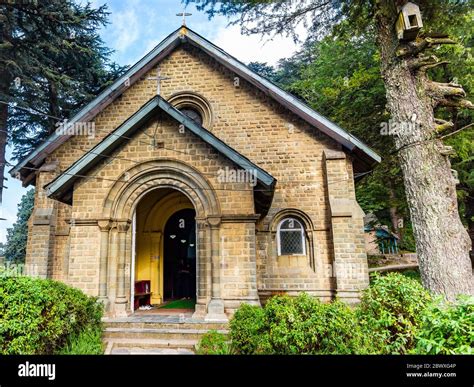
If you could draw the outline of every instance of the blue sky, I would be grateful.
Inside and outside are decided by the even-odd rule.
[[[180,0],[92,0],[91,2],[95,7],[106,3],[110,13],[109,18],[110,24],[99,32],[108,47],[115,50],[112,56],[113,60],[121,65],[133,64],[149,51],[171,32],[181,25],[181,18],[175,15],[184,8]],[[187,18],[188,26],[243,62],[257,61],[275,64],[278,59],[291,56],[298,48],[290,38],[278,37],[270,41],[257,36],[242,36],[238,27],[227,27],[228,21],[223,17],[216,17],[209,21],[205,14],[197,11],[192,4],[185,10],[193,15]],[[8,181],[4,184],[9,188],[4,191],[3,204],[0,208],[0,218],[6,218],[6,221],[0,221],[0,242],[6,242],[6,228],[11,227],[16,218],[17,205],[21,197],[27,190],[21,187],[21,183],[8,175]],[[11,159],[11,150],[7,150],[7,160],[14,163]],[[79,2],[85,3],[85,1],[77,0]]]

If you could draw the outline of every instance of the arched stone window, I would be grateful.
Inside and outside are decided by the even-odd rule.
[[[199,125],[202,126],[203,122],[203,118],[199,111],[196,110],[191,107],[186,107],[179,109],[182,113]]]
[[[168,102],[173,106],[191,119],[196,123],[207,129],[211,129],[212,123],[212,111],[209,102],[203,97],[195,93],[189,92],[181,92],[176,94],[175,94],[169,98]]]
[[[304,226],[298,219],[291,217],[286,217],[279,222],[277,229],[277,243],[278,255],[306,255],[306,242]]]

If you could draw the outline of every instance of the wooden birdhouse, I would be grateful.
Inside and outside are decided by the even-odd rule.
[[[399,40],[412,40],[416,39],[419,31],[423,26],[421,14],[420,10],[418,5],[411,2],[409,2],[401,7],[396,24],[396,29],[397,35]]]

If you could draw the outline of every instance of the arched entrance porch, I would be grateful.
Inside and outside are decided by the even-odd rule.
[[[161,192],[160,200],[172,193],[187,198],[187,207],[190,202],[196,213],[196,253],[197,257],[196,278],[196,301],[195,316],[211,321],[226,319],[224,312],[224,304],[221,296],[220,273],[220,251],[219,236],[222,215],[215,191],[205,176],[189,165],[177,160],[152,160],[135,166],[122,173],[121,177],[111,188],[103,204],[103,218],[99,223],[101,235],[99,297],[109,304],[109,316],[124,316],[129,314],[133,308],[133,286],[137,247],[136,231],[138,227],[137,216],[140,202],[154,192]],[[155,278],[156,294],[163,299],[164,293],[161,289],[163,283]],[[170,205],[169,217],[176,211],[178,207]],[[154,204],[150,203],[149,211]]]

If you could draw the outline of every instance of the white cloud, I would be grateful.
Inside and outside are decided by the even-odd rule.
[[[136,7],[132,6],[121,12],[113,12],[111,16],[111,22],[112,30],[111,39],[114,43],[113,46],[119,52],[124,52],[133,44],[137,41],[140,35],[139,19],[136,11]]]
[[[244,63],[247,63],[252,61],[265,62],[269,64],[274,65],[282,58],[290,57],[299,49],[299,45],[294,43],[293,39],[289,37],[276,36],[272,41],[266,36],[262,37],[258,35],[245,36],[240,33],[240,27],[236,26],[227,27],[223,26],[218,29],[214,34],[216,37],[213,42],[215,44]]]

